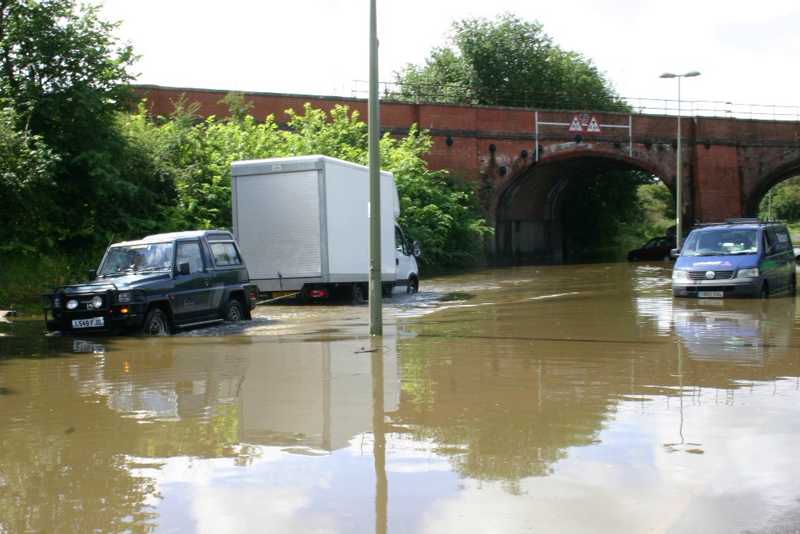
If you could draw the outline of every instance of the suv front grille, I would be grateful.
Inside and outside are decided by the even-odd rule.
[[[713,271],[716,277],[710,280],[725,280],[733,278],[734,271]],[[708,271],[689,271],[689,276],[691,280],[707,280],[705,273]]]

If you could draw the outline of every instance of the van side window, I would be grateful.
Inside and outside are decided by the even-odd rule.
[[[399,226],[395,226],[395,237],[396,245],[397,249],[401,251],[405,255],[412,255],[411,247]]]
[[[788,233],[785,228],[776,228],[776,234],[779,251],[786,251],[790,249],[790,238]]]

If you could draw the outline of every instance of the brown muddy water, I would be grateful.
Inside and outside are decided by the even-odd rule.
[[[38,323],[23,321],[0,326],[0,532],[376,532],[380,533],[649,532],[798,532],[800,524],[800,346],[795,299],[786,297],[760,301],[673,301],[669,291],[669,264],[616,265],[502,269],[425,281],[419,296],[398,295],[386,304],[387,336],[369,340],[366,306],[261,307],[251,324],[197,330],[166,339],[42,337]]]

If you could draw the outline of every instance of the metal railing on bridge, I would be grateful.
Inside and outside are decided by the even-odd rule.
[[[680,100],[680,111],[682,116],[694,116],[781,121],[800,121],[800,106],[767,104],[739,103],[721,100]],[[440,103],[479,104],[483,100],[472,97],[468,88],[458,84],[404,84],[396,82],[379,82],[379,92],[382,100],[389,101],[421,103]],[[551,93],[547,94],[524,91],[512,94],[499,93],[505,106],[546,110],[575,110],[574,95]],[[679,110],[677,99],[667,99],[632,97],[621,96],[613,103],[617,110],[626,113],[661,115],[677,115]],[[354,80],[351,96],[358,98],[366,98],[368,91],[368,81]]]

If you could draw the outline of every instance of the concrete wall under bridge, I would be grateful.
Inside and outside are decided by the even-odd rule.
[[[445,169],[475,187],[487,218],[498,231],[491,247],[500,255],[512,254],[515,249],[542,261],[558,261],[562,255],[558,216],[566,207],[559,204],[560,195],[573,177],[619,169],[639,169],[655,175],[674,192],[676,169],[676,118],[671,116],[573,111],[550,111],[501,107],[388,102],[381,103],[381,127],[394,135],[404,135],[413,123],[431,132],[434,144],[426,159],[432,169]],[[682,178],[684,195],[683,210],[686,223],[719,221],[729,217],[755,216],[760,199],[775,183],[800,174],[800,121],[775,121],[732,118],[686,117],[682,119]],[[250,112],[258,119],[273,113],[279,123],[287,121],[286,109],[300,110],[307,103],[327,111],[340,103],[358,111],[365,121],[367,117],[367,101],[354,98],[266,93],[246,93],[244,97],[254,105]],[[228,108],[220,101],[228,91],[140,86],[136,90],[154,114],[168,115],[180,98],[199,104],[199,114],[225,116]]]

